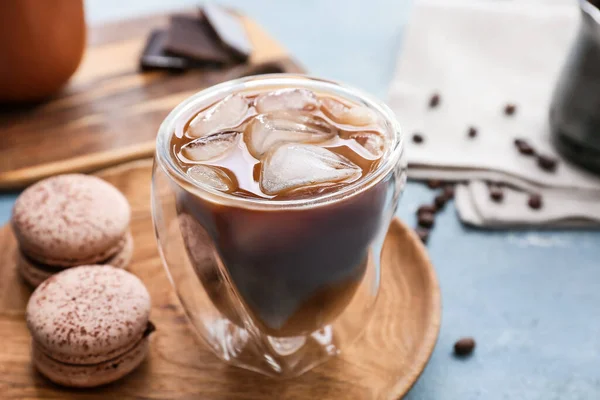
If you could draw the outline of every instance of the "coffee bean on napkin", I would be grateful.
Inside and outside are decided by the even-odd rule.
[[[539,167],[548,172],[553,172],[557,169],[558,160],[550,156],[544,155],[538,155],[537,159],[537,163]]]
[[[419,133],[414,133],[412,137],[412,139],[413,143],[418,144],[420,144],[424,142],[424,137]]]
[[[476,128],[472,126],[468,128],[468,137],[470,138],[474,138],[476,137],[478,132]]]
[[[514,144],[519,152],[520,153],[524,155],[533,155],[535,154],[535,150],[533,148],[527,141],[523,139],[518,138],[514,140]]]
[[[537,194],[531,194],[528,200],[528,206],[532,209],[534,210],[538,210],[542,208],[543,203],[541,195]]]
[[[438,93],[434,93],[431,97],[429,101],[429,106],[430,108],[434,108],[438,106],[440,102],[440,96]]]
[[[510,116],[514,115],[516,111],[516,105],[511,103],[507,103],[505,107],[504,110],[505,115]]]
[[[493,201],[499,203],[503,201],[504,195],[502,188],[496,185],[490,185],[489,187],[489,191],[490,197]]]

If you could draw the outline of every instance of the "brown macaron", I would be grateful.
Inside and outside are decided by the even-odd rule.
[[[149,321],[150,307],[150,297],[143,283],[131,273],[106,265],[72,267],[54,275],[42,283],[33,293],[28,303],[26,316],[27,324],[32,336],[32,363],[46,377],[58,384],[74,387],[93,387],[115,381],[135,369],[146,357],[148,350],[148,336],[155,328]]]
[[[126,199],[115,187],[97,177],[79,174],[68,174],[45,179],[27,188],[18,198],[13,209],[11,223],[21,251],[20,271],[25,279],[34,286],[41,282],[41,278],[49,276],[63,269],[80,265],[113,263],[120,267],[124,267],[129,263],[133,250],[133,243],[129,234],[130,208]]]

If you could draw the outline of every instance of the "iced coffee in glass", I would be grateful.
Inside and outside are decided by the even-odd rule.
[[[336,83],[301,76],[277,74],[230,81],[198,93],[172,111],[159,130],[153,182],[153,215],[163,261],[179,297],[195,329],[218,356],[234,364],[270,375],[295,376],[336,354],[355,339],[367,323],[374,309],[381,278],[381,247],[405,180],[401,135],[391,112],[385,105],[363,93]]]

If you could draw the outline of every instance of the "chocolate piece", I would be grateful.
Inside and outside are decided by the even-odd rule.
[[[476,344],[475,340],[473,338],[469,337],[465,337],[458,340],[454,345],[454,353],[459,356],[465,356],[471,354],[475,348]]]
[[[167,54],[164,47],[165,45],[167,33],[166,31],[157,29],[152,31],[149,36],[144,49],[140,57],[139,68],[142,71],[164,70],[171,72],[183,72],[191,66],[189,61],[184,58],[174,56]]]
[[[510,103],[506,105],[504,109],[504,113],[508,116],[514,115],[514,114],[516,111],[516,105],[511,103]]]
[[[205,17],[208,23],[222,43],[234,56],[242,61],[246,61],[252,52],[252,45],[247,35],[245,28],[240,19],[219,6],[212,4],[207,4],[202,7],[202,13]]]
[[[441,187],[442,185],[442,181],[435,179],[431,179],[427,181],[427,186],[431,189],[437,189]]]
[[[424,137],[419,133],[415,133],[414,135],[413,133],[412,139],[413,143],[418,144],[423,143],[424,141]]]
[[[414,230],[421,241],[421,242],[425,244],[427,243],[429,238],[430,230],[425,228],[419,227],[418,227]]]
[[[417,216],[418,216],[424,213],[428,213],[433,214],[437,211],[435,206],[431,205],[421,205],[417,210]]]
[[[165,44],[165,50],[173,54],[181,56],[188,57],[197,61],[221,64],[234,63],[237,59],[221,44],[219,39],[209,25],[205,17],[197,17],[184,15],[172,16]]]
[[[470,138],[474,138],[476,137],[478,132],[476,128],[472,126],[471,126],[468,131],[468,137]]]
[[[538,210],[542,208],[543,202],[541,195],[537,194],[531,194],[528,200],[528,205],[531,209],[536,210]]]
[[[538,155],[537,159],[537,163],[539,167],[548,172],[553,172],[556,170],[557,164],[558,163],[556,159],[552,157],[544,155]]]
[[[431,228],[434,226],[435,218],[434,214],[425,212],[418,215],[418,224],[420,227],[427,228]]]
[[[526,140],[518,138],[514,140],[514,143],[520,153],[524,155],[534,155],[535,151],[532,146],[530,146],[528,142]]]
[[[430,108],[434,108],[438,106],[440,102],[440,96],[438,93],[434,93],[431,97],[429,101],[429,106]]]
[[[447,199],[449,200],[454,198],[455,190],[454,186],[453,184],[449,184],[444,187],[443,193],[446,198]]]
[[[442,193],[435,196],[434,201],[437,211],[439,211],[443,209],[448,199],[444,193]]]
[[[501,187],[495,185],[491,185],[490,187],[489,185],[489,190],[490,198],[495,202],[499,203],[503,201],[504,195],[503,191],[502,191]]]

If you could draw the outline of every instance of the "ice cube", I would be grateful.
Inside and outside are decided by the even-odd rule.
[[[258,96],[255,101],[255,107],[259,113],[264,113],[279,110],[297,110],[312,111],[319,107],[319,100],[313,92],[305,89],[295,89],[289,88],[277,90],[264,94]]]
[[[385,150],[385,138],[381,135],[375,132],[357,132],[351,134],[350,138],[354,140],[361,146],[360,149],[366,150],[368,154],[364,155],[367,158],[372,158],[376,159],[380,158],[383,154]]]
[[[375,113],[367,107],[358,105],[348,105],[331,98],[324,98],[322,101],[322,109],[325,114],[335,122],[347,125],[358,126],[364,126],[376,123],[377,119]]]
[[[187,175],[196,182],[210,187],[220,191],[227,192],[232,191],[235,187],[234,183],[228,175],[223,170],[205,165],[195,165],[187,170]]]
[[[263,191],[272,196],[293,189],[329,183],[352,182],[361,176],[361,169],[349,160],[325,148],[312,145],[293,143],[287,143],[274,148],[269,152],[262,163],[260,183]]]
[[[202,162],[214,159],[224,154],[235,146],[238,140],[239,132],[231,131],[217,133],[196,139],[182,146],[180,153],[183,162]]]
[[[277,144],[288,142],[319,143],[329,140],[336,136],[337,130],[323,119],[306,112],[296,111],[279,111],[273,113],[257,115],[247,126],[244,138],[249,151],[253,156],[259,159],[272,147]]]
[[[232,94],[207,110],[199,114],[191,121],[187,132],[188,136],[195,138],[206,136],[219,131],[234,128],[242,122],[248,113],[249,105],[245,98],[238,94]]]

